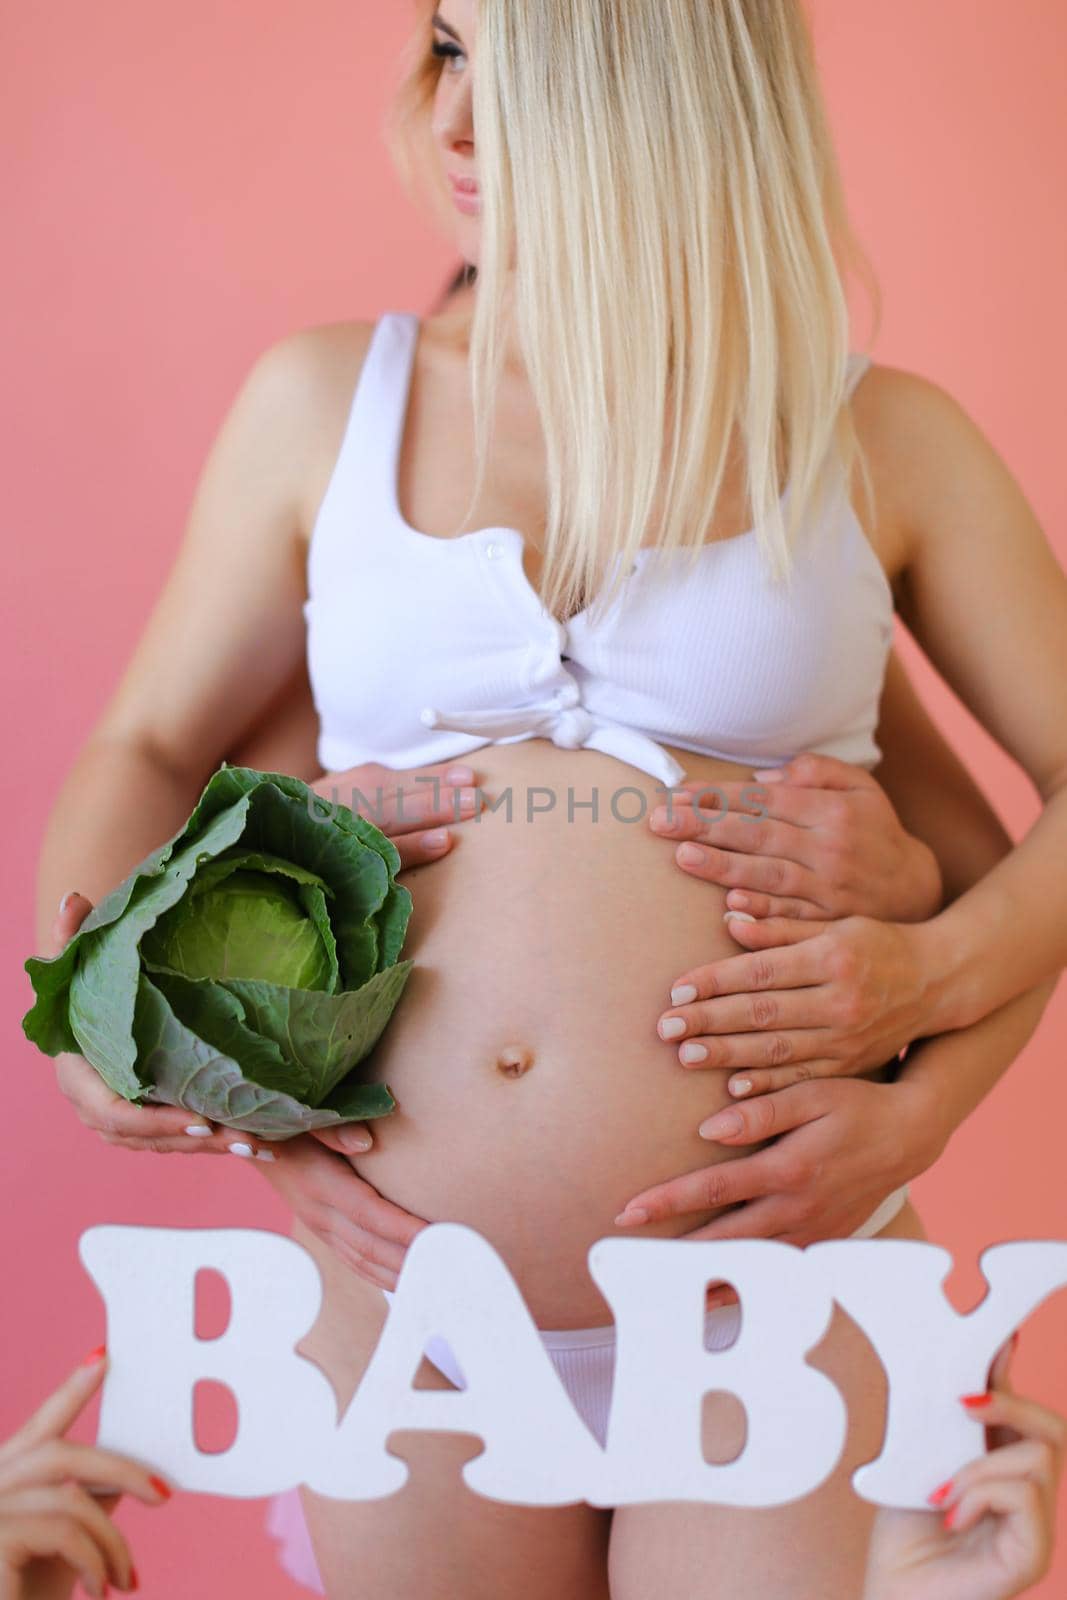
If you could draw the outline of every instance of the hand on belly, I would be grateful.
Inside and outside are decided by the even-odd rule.
[[[533,740],[492,749],[482,785],[493,800],[509,785],[516,800],[511,813],[487,810],[466,826],[446,860],[407,875],[415,905],[404,954],[416,961],[402,1001],[368,1063],[368,1077],[390,1084],[398,1109],[374,1123],[375,1148],[353,1165],[381,1194],[422,1217],[468,1223],[499,1250],[541,1325],[564,1326],[611,1319],[586,1270],[586,1252],[595,1239],[619,1232],[613,1218],[635,1191],[735,1153],[700,1139],[698,1125],[729,1100],[721,1070],[687,1070],[656,1029],[677,972],[738,951],[722,919],[726,890],[679,873],[670,843],[651,834],[645,818],[663,796],[652,779],[594,751],[566,752]],[[559,804],[527,820],[520,787],[558,788]],[[640,1230],[667,1237],[688,1231],[716,1213],[710,1208]],[[610,796],[624,787],[629,823],[612,815]],[[596,786],[599,795],[598,820],[577,804]],[[645,812],[638,819],[634,788],[647,793]],[[576,801],[568,817],[567,788]]]

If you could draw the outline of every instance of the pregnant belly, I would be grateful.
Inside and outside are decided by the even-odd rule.
[[[382,1194],[423,1218],[464,1222],[485,1235],[507,1264],[539,1325],[562,1328],[611,1321],[610,1310],[587,1274],[589,1244],[606,1235],[671,1236],[692,1230],[715,1213],[708,1210],[633,1229],[619,1229],[612,1221],[629,1197],[644,1187],[737,1154],[699,1138],[698,1123],[729,1100],[725,1070],[686,1069],[655,1027],[675,980],[687,969],[740,951],[722,920],[726,891],[685,874],[673,860],[675,842],[653,833],[646,818],[666,797],[654,778],[599,752],[562,750],[541,738],[476,750],[469,758],[492,810],[453,826],[453,848],[443,861],[404,874],[415,903],[403,954],[416,962],[400,1003],[364,1069],[367,1078],[388,1083],[398,1103],[395,1112],[373,1123],[375,1146],[352,1164]],[[690,779],[753,781],[751,769],[678,751]]]

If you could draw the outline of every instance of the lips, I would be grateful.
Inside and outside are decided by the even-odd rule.
[[[471,178],[461,178],[451,177],[450,182],[454,191],[459,194],[474,196],[478,194],[479,188],[477,181]]]

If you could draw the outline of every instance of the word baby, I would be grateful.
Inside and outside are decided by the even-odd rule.
[[[925,1509],[928,1492],[984,1449],[982,1428],[958,1406],[959,1394],[983,1389],[992,1356],[1010,1334],[1051,1292],[1067,1284],[1067,1241],[1015,1241],[992,1246],[980,1258],[990,1292],[969,1315],[959,1316],[941,1291],[952,1260],[941,1247],[909,1240],[845,1240],[798,1247],[768,1240],[601,1239],[588,1250],[589,1270],[615,1315],[617,1342],[610,1427],[602,1450],[570,1404],[514,1281],[488,1241],[467,1226],[442,1222],[422,1229],[408,1248],[387,1322],[355,1397],[339,1419],[332,1388],[319,1368],[293,1350],[319,1316],[322,1280],[309,1253],[288,1237],[258,1230],[96,1226],[81,1235],[80,1256],[107,1304],[110,1366],[103,1394],[98,1444],[151,1462],[182,1488],[254,1498],[305,1484],[321,1495],[362,1500],[388,1496],[405,1486],[409,1468],[385,1446],[398,1428],[479,1434],[486,1449],[461,1469],[470,1490],[509,1504],[556,1506],[583,1500],[601,1507],[665,1500],[772,1506],[807,1495],[830,1475],[842,1453],[848,1420],[836,1385],[803,1359],[827,1331],[835,1299],[863,1329],[885,1366],[890,1391],[882,1454],[852,1475],[857,1493],[878,1504]],[[701,1401],[713,1389],[733,1392],[748,1414],[746,1448],[729,1464],[707,1463],[700,1442]],[[239,1431],[228,1451],[203,1454],[193,1440],[192,1390],[204,1378],[228,1385],[238,1403]],[[704,1293],[708,1281],[729,1281],[741,1296],[741,1334],[726,1350],[704,1349]],[[225,1276],[232,1314],[223,1335],[207,1341],[194,1334],[195,1278],[206,1267]],[[413,1389],[427,1339],[447,1338],[468,1381],[464,1391]]]

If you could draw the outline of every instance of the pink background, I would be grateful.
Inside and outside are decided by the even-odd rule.
[[[80,1231],[99,1222],[287,1229],[287,1214],[269,1186],[238,1160],[164,1160],[112,1150],[86,1131],[53,1087],[50,1064],[23,1039],[19,1020],[33,997],[21,963],[33,949],[33,870],[44,818],[64,775],[116,682],[175,554],[202,460],[244,374],[263,347],[301,325],[433,306],[457,259],[404,199],[378,132],[409,6],[319,0],[313,11],[270,0],[191,1],[178,12],[124,0],[88,7],[58,0],[7,9],[0,139],[7,217],[3,317],[7,604],[0,640],[9,714],[4,873],[11,905],[1,968],[7,1085],[0,1204],[5,1330],[0,1436],[5,1436],[104,1334],[102,1307],[75,1254]],[[818,52],[855,217],[885,287],[885,317],[876,356],[933,377],[958,397],[998,446],[1064,557],[1065,493],[1062,469],[1066,138],[1061,83],[1067,12],[1054,0],[817,0]],[[976,1296],[975,1252],[998,1239],[1067,1236],[1062,1139],[1067,1008],[1061,986],[1033,1043],[915,1191],[930,1234],[956,1253],[959,1294]],[[264,1504],[180,1495],[164,1510],[120,1506],[147,1596],[294,1594],[261,1530]],[[929,703],[1018,839],[1038,814],[1033,789],[905,641]],[[1041,1308],[1025,1330],[1015,1368],[1019,1387],[1067,1411],[1067,1293]],[[1054,1576],[1036,1591],[1051,1600],[1067,1579],[1067,1539]],[[93,1437],[96,1406],[76,1432]]]

